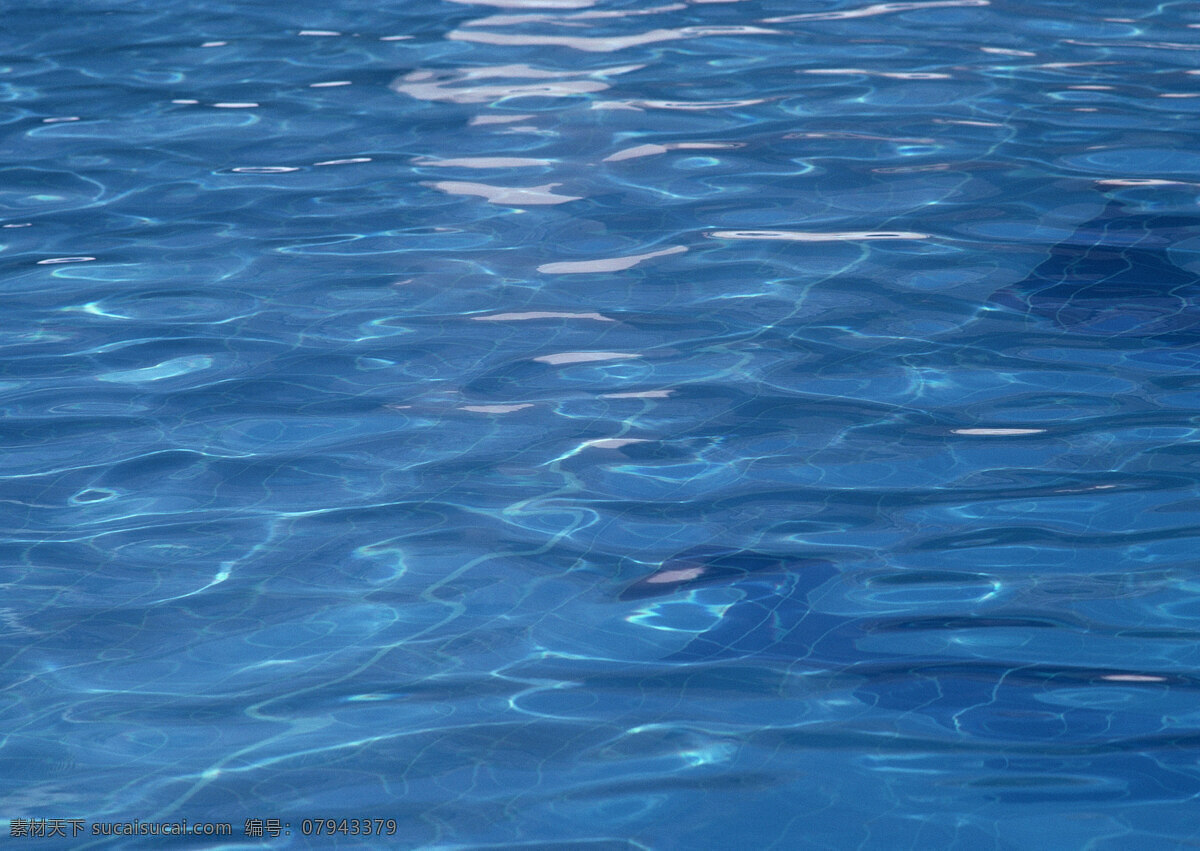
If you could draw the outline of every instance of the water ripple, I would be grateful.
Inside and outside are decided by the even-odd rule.
[[[0,287],[12,316],[0,332],[0,576],[6,734],[0,750],[21,781],[1,796],[10,818],[230,821],[279,816],[302,846],[356,842],[296,833],[316,816],[394,819],[387,847],[723,848],[1171,848],[1192,841],[1198,734],[1195,548],[1200,537],[1200,304],[1195,125],[1200,27],[1180,4],[921,2],[482,0],[260,4],[254,11],[202,0],[194,4],[125,3],[103,16],[33,3],[7,11],[0,68]]]

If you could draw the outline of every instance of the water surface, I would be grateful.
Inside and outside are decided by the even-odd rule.
[[[4,818],[232,822],[232,839],[153,842],[222,848],[857,849],[1159,849],[1196,843],[1200,450],[1198,180],[1200,12],[1183,3],[794,0],[550,0],[120,3],[34,0],[6,11],[0,30],[1,460]],[[392,837],[302,836],[303,819],[395,819]],[[243,835],[247,818],[282,820],[280,837]],[[143,839],[87,839],[99,847],[145,847]]]

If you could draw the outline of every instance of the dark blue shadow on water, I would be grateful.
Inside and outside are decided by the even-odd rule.
[[[1067,239],[1051,247],[1049,256],[1024,280],[995,294],[992,301],[1020,312],[1051,319],[1067,331],[1107,337],[1128,337],[1144,342],[1150,340],[1174,346],[1194,344],[1200,340],[1200,276],[1180,266],[1170,252],[1181,243],[1200,234],[1200,216],[1169,215],[1128,210],[1125,203],[1111,199],[1099,216],[1083,224]]]
[[[831,692],[843,688],[864,705],[895,713],[896,726],[927,741],[978,742],[981,753],[990,748],[1017,755],[1125,753],[1174,742],[1154,713],[1135,714],[1123,720],[1123,741],[1114,741],[1112,705],[1072,703],[1070,695],[1139,682],[1138,674],[1080,664],[1068,658],[1018,665],[965,653],[913,652],[908,636],[968,636],[1049,634],[1090,635],[1095,642],[1112,638],[1109,630],[1072,614],[1014,610],[999,616],[970,614],[916,618],[901,613],[863,618],[818,611],[812,603],[843,575],[831,560],[697,546],[663,562],[660,569],[628,586],[619,599],[645,602],[721,585],[736,590],[743,596],[725,608],[714,625],[662,660],[695,687],[792,673],[827,681]],[[1200,692],[1200,679],[1174,674],[1151,677],[1154,692]]]
[[[776,657],[799,658],[808,655],[814,645],[846,630],[851,623],[845,618],[814,613],[809,606],[809,594],[840,574],[833,562],[820,558],[803,558],[760,551],[697,547],[685,551],[664,562],[657,571],[632,583],[619,596],[624,602],[681,593],[703,586],[724,585],[737,589],[744,597],[726,609],[716,625],[700,634],[685,647],[667,659],[671,662],[707,661],[765,655]]]

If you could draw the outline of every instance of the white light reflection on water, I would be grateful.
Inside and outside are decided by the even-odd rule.
[[[548,263],[538,266],[538,271],[549,274],[578,274],[621,271],[631,268],[646,260],[658,257],[682,253],[688,250],[685,246],[672,246],[661,250],[635,255],[579,261],[569,261]]]
[[[807,21],[842,20],[870,17],[908,11],[949,7],[977,7],[990,5],[990,0],[928,0],[924,2],[900,2],[880,3],[854,9],[807,13],[763,19],[767,23],[783,23]]]
[[[742,147],[745,143],[729,142],[677,142],[679,143],[649,144],[643,144],[621,150],[604,158],[602,162],[615,162],[663,154],[675,150],[689,150],[728,149]]]
[[[675,391],[670,389],[662,389],[660,390],[653,390],[626,392],[602,394],[602,398],[619,399],[633,398],[637,399],[646,398],[667,398],[674,394]]]
[[[586,8],[594,5],[595,0],[449,0],[453,2],[469,5],[484,5],[502,8],[519,9],[557,9],[568,10]]]
[[[525,167],[552,165],[552,161],[544,159],[516,157],[467,157],[443,159],[418,158],[413,161],[415,165],[426,167],[456,167],[478,169]]]
[[[905,231],[863,231],[815,232],[780,230],[723,230],[710,232],[707,236],[718,239],[773,240],[807,242],[859,241],[882,240],[919,240],[932,238],[930,234]]]
[[[606,90],[611,84],[599,78],[623,74],[643,68],[641,64],[619,66],[583,71],[553,70],[534,68],[525,64],[432,71],[416,70],[396,79],[390,86],[394,91],[424,101],[442,101],[463,104],[483,103],[494,104],[507,98],[526,97],[570,97]],[[539,80],[535,83],[491,82],[480,84],[481,80],[493,81],[507,78],[518,80]]]
[[[1028,428],[961,428],[951,430],[954,434],[974,436],[1018,436],[1045,433],[1048,429]]]
[[[614,322],[615,320],[597,313],[580,313],[545,311],[532,311],[530,312],[516,312],[470,317],[476,321],[523,321],[543,319],[584,319],[607,322]]]
[[[657,14],[685,9],[687,4],[677,3],[668,5],[638,9],[606,10],[596,10],[567,15],[555,15],[542,13],[507,15],[493,15],[463,23],[464,27],[489,26],[506,26],[533,23],[548,23],[569,26],[578,21],[631,17]]]
[[[489,203],[514,206],[539,205],[555,205],[580,200],[582,196],[573,196],[557,194],[551,191],[561,183],[551,183],[530,187],[504,187],[474,182],[450,181],[439,181],[425,184],[444,192],[456,195],[471,195],[485,198]]]
[[[554,365],[582,363],[642,357],[640,353],[619,352],[584,351],[564,352],[534,357],[533,361]]]
[[[714,36],[755,35],[781,35],[782,31],[750,26],[733,26],[729,27],[687,27],[671,29],[657,29],[625,36],[574,36],[547,34],[514,34],[467,30],[454,30],[447,35],[448,39],[502,46],[561,46],[587,52],[612,52],[649,44]]]

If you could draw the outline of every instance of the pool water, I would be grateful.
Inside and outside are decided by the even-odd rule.
[[[1200,345],[1200,11],[1193,4],[1066,0],[405,0],[26,1],[0,20],[0,347],[3,683],[0,812],[14,836],[39,819],[83,819],[81,835],[22,840],[41,847],[680,849],[1165,849],[1200,843]],[[225,838],[110,836],[98,825],[229,822]]]

